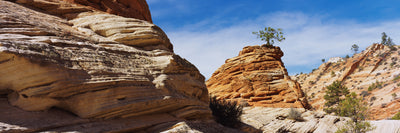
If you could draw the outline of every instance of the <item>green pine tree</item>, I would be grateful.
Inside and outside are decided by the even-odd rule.
[[[328,113],[332,113],[333,112],[337,114],[339,113],[337,108],[335,107],[344,99],[340,97],[342,97],[347,95],[348,93],[349,95],[349,89],[348,91],[347,87],[343,86],[341,81],[334,81],[332,84],[326,87],[326,95],[325,93],[324,98],[326,101],[324,111]]]
[[[354,53],[355,55],[359,49],[359,46],[357,44],[353,44],[351,48],[351,49]]]
[[[352,121],[348,121],[346,125],[337,131],[337,133],[364,133],[372,130],[376,127],[374,127],[368,122],[364,121],[367,117],[367,110],[368,110],[366,102],[363,102],[361,98],[358,98],[356,93],[352,92],[351,94],[346,95],[346,98],[339,103],[338,110],[338,114],[339,116],[350,117]]]
[[[381,40],[382,38],[381,43],[382,45],[386,45],[387,43],[387,36],[385,32],[383,32],[382,35]]]
[[[275,40],[279,42],[282,42],[280,41],[285,40],[285,36],[284,38],[282,30],[281,28],[276,29],[269,27],[265,27],[265,29],[263,30],[258,31],[260,32],[251,32],[256,35],[257,35],[258,38],[261,38],[262,41],[266,41],[267,43],[264,45],[262,46],[271,47],[272,47],[274,43],[274,39]]]

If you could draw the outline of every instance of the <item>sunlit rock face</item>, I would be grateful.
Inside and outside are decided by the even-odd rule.
[[[292,107],[303,108],[308,108],[308,104],[298,83],[290,79],[285,68],[281,58],[283,54],[279,47],[248,46],[240,52],[238,56],[226,60],[225,64],[215,71],[210,79],[206,83],[211,95],[215,96],[220,99],[225,99],[254,106],[275,107],[280,107],[287,108]]]
[[[204,78],[193,64],[173,53],[172,45],[164,32],[157,25],[152,24],[147,5],[144,0],[121,1],[117,6],[124,5],[139,11],[139,17],[135,16],[122,17],[119,12],[109,11],[117,8],[98,6],[107,9],[110,13],[100,11],[93,4],[105,4],[116,1],[75,1],[75,4],[68,1],[42,0],[18,0],[14,3],[0,0],[0,96],[7,96],[9,103],[26,111],[41,111],[56,107],[69,111],[83,118],[120,118],[164,113],[176,118],[191,119],[207,119],[212,116],[208,107],[208,92],[204,83]],[[132,10],[120,9],[127,12]]]

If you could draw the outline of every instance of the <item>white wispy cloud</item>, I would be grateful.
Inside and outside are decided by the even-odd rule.
[[[279,45],[285,54],[283,58],[284,63],[290,74],[312,71],[310,70],[319,66],[322,58],[326,59],[337,56],[344,56],[351,53],[350,48],[352,44],[357,44],[363,49],[375,42],[379,42],[382,31],[385,32],[397,43],[400,38],[400,20],[394,20],[378,23],[364,23],[347,20],[327,20],[325,16],[312,16],[297,12],[277,12],[269,14],[265,14],[254,20],[243,20],[228,27],[214,27],[221,25],[218,20],[205,20],[193,25],[186,25],[176,30],[166,31],[174,47],[175,52],[188,60],[197,66],[201,73],[208,79],[214,71],[224,63],[226,59],[236,56],[243,47],[250,45],[257,45],[264,44],[255,36],[250,33],[269,26],[277,28],[283,28],[287,40],[275,45]],[[193,30],[194,26],[197,30]]]

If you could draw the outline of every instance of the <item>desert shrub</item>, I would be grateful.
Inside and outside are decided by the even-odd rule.
[[[294,108],[290,108],[290,110],[287,118],[290,119],[298,121],[302,121],[305,120],[301,117],[301,113],[295,109]]]
[[[374,96],[373,96],[370,98],[370,102],[374,101],[375,99],[376,101],[376,97]]]
[[[316,71],[318,69],[315,68],[311,70],[313,71],[312,72]]]
[[[336,75],[334,71],[331,71],[331,77],[335,77]]]
[[[393,62],[389,65],[392,67],[397,63],[395,62]]]
[[[222,100],[217,100],[217,98],[215,97],[210,97],[210,102],[209,106],[216,121],[221,124],[225,126],[232,127],[236,127],[240,122],[240,115],[241,117],[243,107],[239,105],[238,106],[236,102],[229,102]]]
[[[311,96],[311,98],[314,98],[315,97],[315,93],[312,93]]]
[[[374,89],[373,86],[369,86],[368,89],[368,91],[372,91]]]
[[[392,119],[395,120],[400,120],[400,112],[399,112],[393,116]]]
[[[393,81],[396,81],[400,79],[400,75],[398,75],[394,77]]]
[[[394,99],[396,99],[397,95],[396,93],[392,93],[393,100]]]
[[[365,97],[371,94],[367,91],[362,91],[360,94],[360,96]]]
[[[388,47],[391,49],[389,50],[393,51],[397,51],[397,48],[393,45]]]
[[[381,103],[381,108],[385,108],[387,105],[387,103],[383,103],[382,105]],[[381,99],[382,101],[382,98]]]
[[[377,88],[381,89],[382,87],[382,82],[380,82],[376,81],[376,82],[371,84],[368,88],[368,91],[371,91]]]

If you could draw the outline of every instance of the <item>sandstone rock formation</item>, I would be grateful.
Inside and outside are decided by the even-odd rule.
[[[0,98],[0,133],[24,133],[49,132],[56,133],[63,132],[95,133],[112,132],[135,132],[155,133],[159,132],[168,133],[184,132],[225,133],[236,133],[239,131],[224,127],[214,121],[190,121],[174,117],[167,113],[162,113],[147,115],[143,115],[127,118],[109,119],[105,120],[89,119],[80,118],[68,112],[54,108],[45,111],[35,112],[28,112],[12,106],[8,103],[6,98]]]
[[[10,104],[26,111],[44,111],[57,107],[71,112],[82,118],[99,118],[103,119],[118,118],[145,117],[149,115],[162,115],[163,122],[194,119],[199,120],[210,120],[211,112],[208,106],[208,92],[204,83],[204,78],[193,64],[173,53],[172,46],[164,32],[155,25],[143,20],[132,18],[127,18],[92,9],[92,8],[63,1],[49,0],[17,0],[16,3],[0,0],[0,97],[7,97]],[[158,124],[152,123],[144,126],[132,126],[128,130],[135,130]],[[0,118],[0,123],[4,120]]]
[[[296,79],[301,84],[302,88],[308,95],[310,104],[315,108],[319,110],[323,109],[324,100],[323,98],[325,87],[329,85],[336,80],[343,81],[344,85],[349,88],[350,92],[355,92],[364,98],[370,107],[370,119],[383,119],[390,118],[398,112],[400,112],[400,101],[399,97],[400,93],[400,51],[399,46],[390,47],[379,44],[373,44],[364,51],[349,58],[341,58],[336,57],[331,59],[327,62],[322,64],[318,69],[308,74],[293,76],[292,79]],[[398,96],[391,96],[395,94]]]
[[[114,14],[125,17],[141,19],[150,22],[152,22],[152,20],[149,8],[146,1],[144,0],[63,0],[70,2],[88,6],[92,7],[99,10],[113,14]]]
[[[334,133],[338,129],[343,127],[350,118],[327,115],[323,112],[305,110],[303,109],[296,109],[301,113],[301,117],[305,120],[301,121],[296,121],[288,118],[289,110],[291,109],[285,108],[276,108],[254,107],[245,107],[243,114],[241,118],[243,122],[254,127],[255,128],[260,129],[265,133],[285,132],[294,133]],[[373,130],[367,133],[398,133],[400,130],[400,120],[383,120],[381,121],[368,121],[376,128]]]
[[[78,14],[82,12],[93,11],[102,11],[121,16],[130,18],[134,18],[147,21],[152,23],[152,20],[149,8],[145,0],[117,0],[119,1],[113,0],[16,0],[17,3],[22,3],[30,7],[33,7],[42,10],[46,11],[46,12],[54,15],[61,16],[68,18],[75,18]]]
[[[226,99],[243,103],[247,103],[252,106],[279,107],[303,107],[308,108],[308,104],[298,83],[290,79],[281,59],[283,53],[278,46],[270,48],[259,46],[246,46],[239,54],[239,56],[226,60],[225,64],[215,71],[210,79],[206,83],[210,94],[216,96],[221,99]]]

